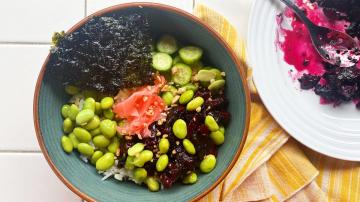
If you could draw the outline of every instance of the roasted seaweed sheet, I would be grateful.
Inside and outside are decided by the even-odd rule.
[[[69,84],[74,85],[82,89],[99,91],[104,94],[113,95],[117,93],[119,89],[139,86],[152,83],[151,52],[151,48],[152,40],[150,34],[150,29],[148,19],[144,14],[138,13],[132,13],[134,14],[112,15],[92,18],[84,25],[73,33],[69,34],[58,40],[58,44],[52,48],[50,59],[48,64],[48,68],[51,73],[65,85]]]

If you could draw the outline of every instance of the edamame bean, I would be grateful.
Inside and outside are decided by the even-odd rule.
[[[104,109],[110,109],[114,103],[114,99],[111,97],[105,97],[101,100],[100,105],[101,103],[101,108]]]
[[[78,148],[77,148],[80,153],[88,157],[91,156],[93,156],[91,155],[95,152],[94,151],[93,147],[86,143],[79,143],[78,146]]]
[[[225,80],[221,79],[219,80],[217,80],[211,83],[210,84],[208,87],[209,90],[214,91],[218,90],[224,87],[225,83]]]
[[[174,97],[172,93],[170,92],[166,92],[162,94],[162,98],[164,102],[167,106],[170,106],[172,103]]]
[[[156,163],[156,169],[159,173],[160,172],[164,171],[168,164],[169,160],[168,156],[166,154],[162,154],[159,158]]]
[[[104,119],[106,120],[101,121],[100,125],[100,129],[101,133],[109,139],[113,137],[116,133],[116,122],[114,122],[108,119]]]
[[[115,136],[116,137],[113,137],[111,142],[109,146],[107,147],[108,151],[112,153],[116,153],[116,152],[120,145],[119,138]]]
[[[183,145],[185,149],[187,152],[188,153],[193,155],[197,153],[196,152],[195,148],[193,144],[190,140],[186,139],[183,140]]]
[[[209,68],[209,71],[214,72],[216,75],[215,79],[217,80],[222,79],[221,71],[220,70],[215,68],[211,68],[210,70]]]
[[[133,170],[135,167],[133,163],[135,157],[133,156],[127,156],[125,163],[125,169],[129,170]]]
[[[80,92],[80,89],[74,86],[70,85],[66,85],[65,88],[66,93],[68,93],[70,95],[74,95]]]
[[[189,111],[195,111],[197,108],[202,106],[204,102],[204,99],[201,97],[197,97],[195,98],[188,103],[187,104],[186,109]]]
[[[91,136],[95,136],[101,134],[100,127],[99,127],[95,129],[90,131]]]
[[[153,158],[153,152],[149,150],[143,150],[139,155],[135,157],[133,164],[138,167],[143,167],[144,164],[149,161]]]
[[[82,91],[82,93],[86,99],[87,98],[91,97],[94,98],[96,100],[98,95],[97,94],[95,91],[89,90],[86,90]]]
[[[134,174],[134,179],[139,182],[144,182],[142,181],[146,180],[147,176],[147,171],[143,168],[136,168],[134,171],[133,176]]]
[[[217,131],[215,131],[210,133],[210,137],[216,145],[220,145],[224,143],[225,138],[223,133],[219,130]]]
[[[70,139],[72,143],[74,148],[78,148],[77,147],[79,143],[79,142],[74,133],[70,133],[68,136]]]
[[[192,172],[186,176],[182,181],[184,184],[193,184],[197,182],[197,174],[194,172]]]
[[[71,153],[73,150],[73,145],[69,137],[68,137],[64,135],[65,136],[62,136],[61,140],[61,144],[64,151],[68,153]]]
[[[112,110],[110,109],[105,109],[104,111],[103,109],[103,114],[106,119],[108,119],[112,120],[114,118],[114,114]]]
[[[83,110],[85,109],[89,109],[93,111],[94,113],[95,111],[95,104],[96,102],[94,98],[90,97],[87,97],[89,98],[86,98],[84,102],[82,110],[83,108]]]
[[[97,135],[99,136],[95,136],[93,139],[93,142],[96,147],[99,148],[103,148],[107,147],[110,143],[110,140],[108,139],[103,135]]]
[[[189,83],[183,86],[186,90],[191,90],[195,92],[196,90],[197,92],[198,86],[195,85],[191,83]]]
[[[91,139],[91,134],[86,130],[82,128],[78,127],[76,127],[73,131],[73,132],[78,140],[81,142],[86,143],[90,141]]]
[[[208,156],[207,154],[201,162],[200,165],[200,170],[205,173],[209,173],[210,172],[215,168],[216,162],[216,157],[214,155],[210,154]]]
[[[165,138],[162,138],[159,142],[159,150],[161,154],[164,154],[168,152],[170,145],[169,140]]]
[[[160,187],[159,182],[153,177],[148,177],[145,182],[147,185],[149,190],[154,192],[159,191]]]
[[[109,152],[105,154],[96,161],[96,169],[100,171],[105,171],[112,167],[113,166],[115,161],[114,156],[114,154]]]
[[[211,81],[211,80],[216,78],[216,73],[215,73],[212,71],[205,69],[200,70],[197,74],[196,73],[195,79],[202,82],[207,82]]]
[[[187,133],[187,126],[185,121],[181,119],[179,119],[175,121],[173,125],[172,130],[175,136],[180,139],[184,139],[186,137]]]
[[[142,143],[137,143],[135,144],[131,147],[129,148],[127,152],[129,156],[134,156],[138,154],[144,150],[145,145]]]
[[[219,131],[223,133],[225,136],[225,129],[222,125],[220,128],[219,126]]]
[[[192,90],[188,90],[186,91],[182,94],[181,95],[179,101],[180,104],[185,104],[189,102],[191,99],[192,101],[192,99],[194,95],[194,91]]]
[[[87,130],[93,130],[99,127],[100,123],[100,118],[96,115],[83,127]]]
[[[62,106],[61,111],[61,115],[62,113],[63,118],[67,118],[68,116],[68,114],[70,107],[71,106],[66,104]]]
[[[72,131],[74,127],[74,123],[69,119],[71,118],[66,118],[63,122],[63,129],[65,133],[70,133]]]
[[[83,126],[87,124],[88,122],[94,118],[94,111],[89,109],[85,109],[81,111],[77,114],[76,118],[76,122],[78,125]]]
[[[100,115],[102,111],[101,106],[102,105],[98,102],[95,102],[95,114]]]
[[[95,151],[91,157],[91,163],[95,165],[98,159],[102,157],[103,156],[103,152],[101,151]]]
[[[79,109],[77,105],[73,104],[72,104],[69,109],[68,112],[68,117],[73,121],[75,121],[78,114],[80,110]]]
[[[219,127],[217,123],[214,118],[210,115],[207,115],[205,118],[205,124],[208,128],[209,130],[213,132],[219,130]]]

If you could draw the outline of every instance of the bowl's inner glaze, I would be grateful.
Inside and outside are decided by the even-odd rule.
[[[136,7],[124,9],[128,11],[148,12],[151,23],[151,27],[155,35],[166,33],[170,33],[185,43],[199,46],[204,49],[205,60],[226,72],[226,90],[227,96],[230,102],[229,109],[232,115],[232,119],[226,130],[226,141],[219,149],[217,159],[217,167],[210,173],[205,175],[200,173],[197,184],[191,185],[185,185],[177,184],[170,189],[168,189],[153,193],[148,191],[146,187],[141,187],[131,182],[121,182],[110,178],[105,181],[101,181],[102,176],[98,174],[93,166],[85,163],[79,158],[78,153],[74,152],[68,156],[62,149],[60,143],[60,138],[62,134],[62,118],[60,114],[60,110],[63,104],[67,102],[69,98],[65,93],[61,84],[53,80],[50,74],[46,73],[40,87],[40,91],[38,97],[38,114],[42,138],[46,149],[52,161],[61,174],[74,186],[81,192],[98,201],[189,201],[208,189],[220,177],[230,164],[240,145],[242,139],[246,121],[246,99],[244,87],[236,66],[230,55],[218,40],[205,28],[189,18],[176,13],[153,7],[148,7],[144,6],[143,8]],[[117,10],[112,12],[124,12],[123,8],[121,11]]]

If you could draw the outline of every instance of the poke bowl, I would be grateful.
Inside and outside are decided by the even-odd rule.
[[[44,155],[55,174],[75,193],[87,201],[196,201],[208,193],[224,179],[236,162],[245,143],[249,123],[250,109],[249,93],[241,64],[235,54],[217,33],[194,16],[176,8],[160,4],[150,3],[126,3],[107,8],[93,14],[79,22],[68,31],[54,34],[52,48],[44,63],[38,78],[34,96],[34,123],[39,144]]]

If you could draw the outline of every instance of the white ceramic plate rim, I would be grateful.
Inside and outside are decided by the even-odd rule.
[[[301,91],[298,87],[298,82],[293,81],[286,71],[292,68],[282,60],[282,51],[276,51],[275,40],[275,34],[276,24],[275,17],[280,11],[281,8],[274,4],[280,0],[254,0],[251,8],[248,32],[247,48],[248,56],[248,61],[253,70],[253,79],[263,103],[274,118],[289,134],[303,144],[316,151],[335,158],[354,161],[360,161],[360,113],[356,111],[353,104],[346,104],[337,108],[328,105],[324,106],[319,104],[319,98],[312,91]],[[269,66],[275,69],[271,71],[263,66]],[[295,101],[288,101],[292,97],[296,97]],[[298,103],[305,103],[302,105],[295,105]],[[268,40],[262,40],[267,37]]]

